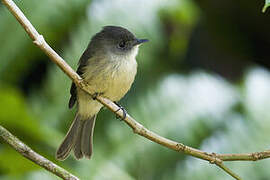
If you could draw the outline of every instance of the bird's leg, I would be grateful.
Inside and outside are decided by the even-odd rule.
[[[116,115],[117,120],[118,119],[121,118],[123,121],[126,117],[127,112],[124,107],[121,106],[121,105],[114,101],[114,103],[120,108],[114,112],[119,112],[117,111],[122,110],[123,114],[123,118],[122,118],[118,115]]]
[[[104,94],[103,92],[100,93],[96,92],[92,95],[92,99],[95,100],[96,100],[97,97]]]

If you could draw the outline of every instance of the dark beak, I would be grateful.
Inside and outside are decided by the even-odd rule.
[[[134,44],[133,43],[134,47],[136,45],[140,45],[140,44],[150,41],[147,39],[135,39]]]

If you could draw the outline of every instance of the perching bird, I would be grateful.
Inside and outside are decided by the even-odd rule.
[[[137,39],[131,32],[124,28],[115,26],[105,26],[102,30],[93,36],[87,48],[79,60],[77,72],[88,84],[90,88],[95,90],[96,94],[101,95],[113,101],[119,101],[129,90],[134,80],[137,70],[137,63],[135,58],[138,52],[139,45],[149,40],[145,39]],[[68,132],[56,153],[56,158],[59,160],[65,160],[68,156],[71,150],[73,149],[75,157],[78,159],[85,157],[90,159],[93,151],[92,149],[94,128],[96,117],[103,105],[98,102],[85,92],[72,83],[70,91],[71,96],[69,102],[69,108],[73,107],[76,102],[77,106],[77,110],[75,118]]]

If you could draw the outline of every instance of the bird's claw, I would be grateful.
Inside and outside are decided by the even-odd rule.
[[[97,97],[105,93],[100,93],[96,92],[92,95],[92,99],[95,100],[96,100]]]
[[[115,101],[114,103],[120,108],[118,109],[114,112],[119,112],[117,111],[122,110],[123,114],[123,117],[121,117],[118,115],[116,115],[117,120],[118,119],[121,118],[121,120],[124,120],[126,118],[127,112],[124,107],[123,107],[117,103]]]

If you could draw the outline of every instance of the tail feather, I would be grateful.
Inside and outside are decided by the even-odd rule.
[[[92,154],[93,138],[94,129],[96,116],[95,114],[91,119],[87,120],[84,125],[82,130],[81,145],[81,150],[83,154],[86,158],[90,159]]]
[[[75,142],[75,140],[80,132],[81,132],[82,126],[82,121],[80,120],[80,116],[77,114],[68,132],[63,141],[58,149],[56,153],[56,159],[61,160],[65,160],[69,154],[71,150],[72,149]]]
[[[75,140],[73,151],[74,151],[74,155],[76,159],[81,159],[83,156],[83,154],[80,147],[81,147],[82,130],[82,128],[79,133],[76,142]],[[84,127],[84,125],[85,121],[81,122],[83,123],[82,127]]]
[[[75,118],[68,132],[56,153],[56,159],[61,160],[65,160],[68,156],[69,155],[71,150],[73,149],[76,159],[80,159],[84,156],[85,156],[90,159],[92,152],[92,140],[93,132],[96,116],[97,115],[95,115],[88,119],[82,119],[82,117],[78,114],[76,114]]]

